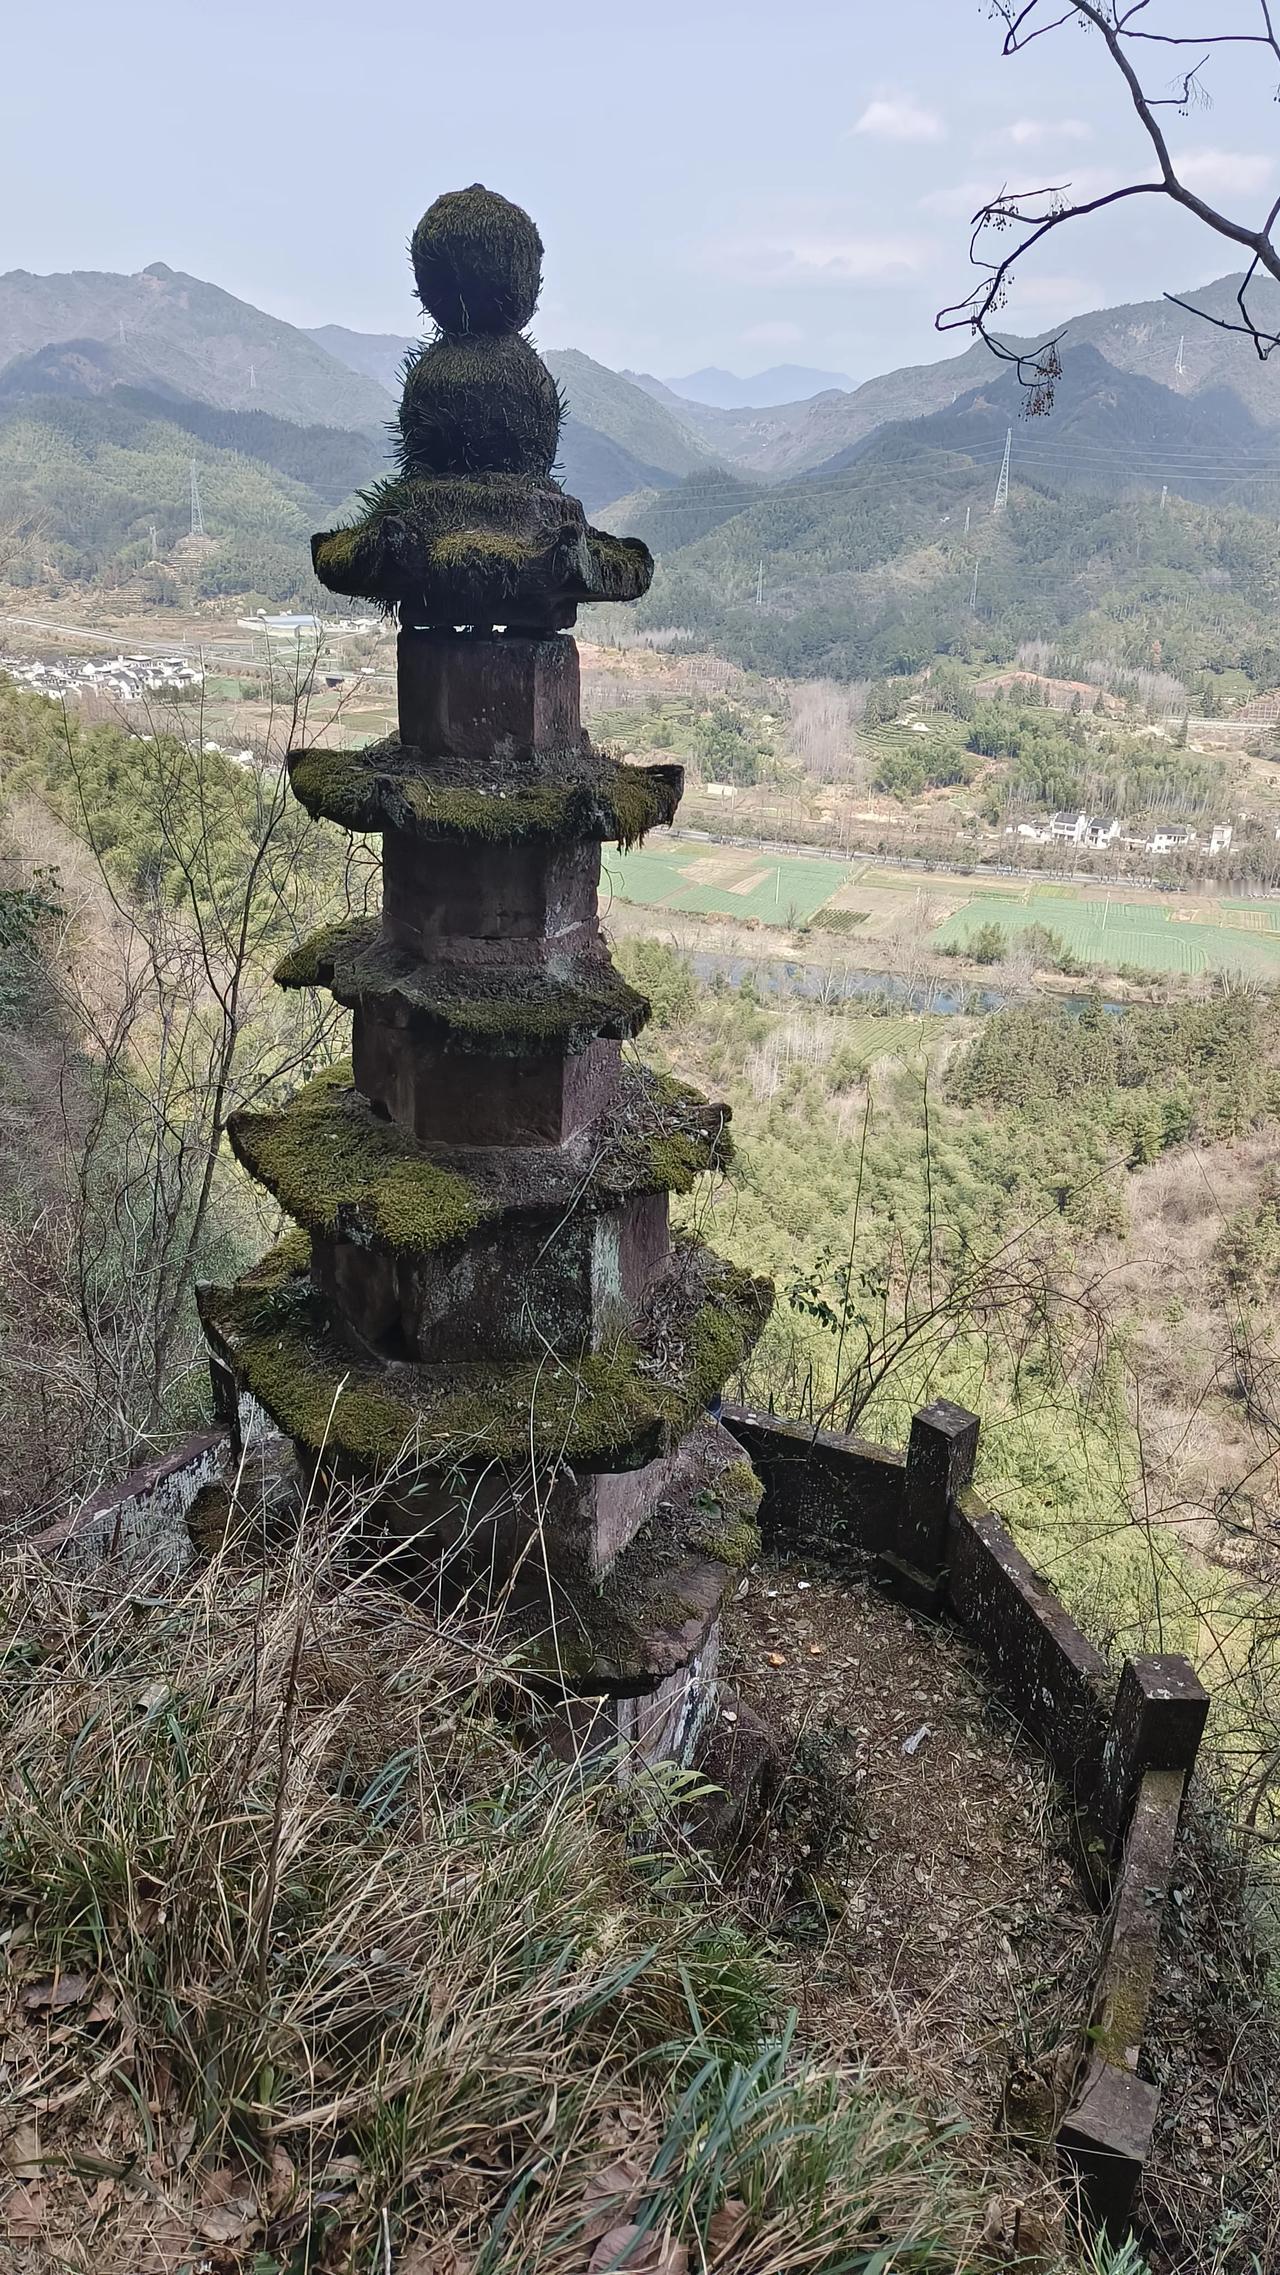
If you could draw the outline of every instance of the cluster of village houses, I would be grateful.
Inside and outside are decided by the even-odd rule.
[[[78,697],[88,692],[102,693],[126,702],[139,700],[148,695],[189,693],[201,687],[205,676],[200,666],[183,657],[120,656],[112,660],[26,662],[0,657],[0,669],[12,680],[56,701]]]
[[[1008,826],[1004,833],[1033,843],[1062,845],[1094,850],[1107,850],[1119,843],[1127,850],[1158,854],[1190,850],[1198,846],[1212,856],[1230,849],[1233,837],[1232,824],[1213,824],[1207,843],[1201,846],[1198,831],[1190,825],[1167,823],[1154,825],[1148,834],[1123,832],[1120,821],[1112,817],[1090,815],[1084,810],[1055,812],[1045,824],[1023,823]]]

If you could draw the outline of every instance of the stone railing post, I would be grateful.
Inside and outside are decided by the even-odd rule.
[[[1193,1768],[1209,1711],[1209,1698],[1187,1658],[1174,1655],[1138,1655],[1125,1660],[1102,1753],[1097,1810],[1098,1823],[1113,1857],[1123,1844],[1144,1774],[1150,1771],[1179,1772],[1185,1780]]]
[[[902,1528],[897,1548],[882,1553],[878,1560],[884,1576],[893,1591],[914,1608],[930,1613],[939,1609],[945,1589],[949,1523],[955,1496],[973,1479],[979,1429],[979,1417],[947,1400],[939,1398],[916,1412],[912,1422],[906,1464]]]

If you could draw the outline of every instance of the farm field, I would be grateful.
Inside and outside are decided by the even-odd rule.
[[[1189,897],[1160,904],[1120,901],[1105,895],[1088,899],[1054,894],[1038,886],[1030,889],[1020,913],[1005,896],[980,892],[949,916],[931,936],[934,947],[962,946],[982,923],[997,922],[1011,935],[1033,924],[1047,927],[1082,961],[1114,968],[1128,964],[1152,971],[1193,974],[1214,970],[1238,970],[1263,978],[1280,979],[1280,931],[1274,926],[1275,906],[1267,903],[1209,903]]]
[[[643,906],[740,918],[748,917],[789,929],[813,916],[850,877],[850,865],[819,858],[809,859],[702,842],[676,841],[659,849],[648,846],[624,854],[606,853],[603,890]]]
[[[1219,896],[1202,890],[1176,894],[1141,891],[1123,899],[1098,886],[1074,888],[1055,879],[974,883],[971,878],[894,870],[859,860],[835,861],[701,840],[674,839],[621,854],[605,851],[604,894],[642,908],[734,919],[793,932],[824,908],[858,913],[866,920],[857,937],[882,941],[915,922],[935,949],[962,944],[980,924],[996,922],[1011,936],[1033,923],[1054,932],[1082,962],[1108,969],[1128,964],[1149,971],[1193,975],[1222,969],[1280,982],[1280,901]]]

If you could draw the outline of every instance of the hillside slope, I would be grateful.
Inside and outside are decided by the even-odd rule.
[[[111,344],[116,379],[234,410],[258,410],[300,422],[352,428],[377,427],[388,414],[385,393],[374,381],[349,369],[306,334],[212,284],[156,263],[136,276],[86,271],[40,276],[18,269],[0,276],[0,368],[53,343],[92,340]]]

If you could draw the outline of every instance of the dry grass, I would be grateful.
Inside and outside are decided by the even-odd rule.
[[[484,1628],[441,1628],[309,1533],[288,1556],[262,1566],[225,1554],[184,1584],[69,1576],[16,1555],[3,1572],[3,2009],[8,2112],[5,2270],[79,2269],[102,2275],[377,2268],[379,2275],[645,2275],[850,2275],[1012,2264],[1007,2228],[988,2219],[980,2171],[932,2114],[855,2063],[810,2065],[769,2025],[770,1983],[761,1958],[675,1846],[627,1843],[627,1812],[606,1769],[556,1762],[512,1731],[534,1708]]]

